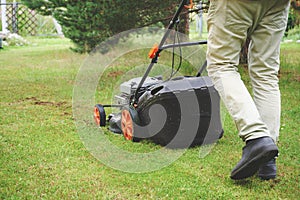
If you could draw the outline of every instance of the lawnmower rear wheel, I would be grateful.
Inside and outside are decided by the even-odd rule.
[[[139,124],[139,118],[137,113],[135,109],[130,107],[122,110],[121,115],[121,128],[123,135],[126,140],[129,140],[135,142],[139,142],[141,139],[137,137],[136,136],[135,132],[137,128],[137,124]]]
[[[101,104],[96,104],[94,107],[94,117],[95,123],[99,126],[105,126],[106,124],[106,114],[104,108]]]
[[[121,124],[121,128],[125,139],[127,140],[131,140],[132,141],[134,137],[134,125],[130,111],[126,109],[122,110]]]

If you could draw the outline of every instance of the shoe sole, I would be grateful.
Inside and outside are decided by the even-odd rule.
[[[249,161],[247,162],[239,168],[232,172],[230,177],[232,178],[230,179],[238,180],[247,178],[252,176],[258,171],[260,166],[265,163],[269,161],[273,158],[278,155],[278,147],[277,149],[276,145],[269,145],[265,150],[255,157]]]
[[[276,175],[264,176],[259,175],[258,177],[262,180],[269,180],[277,178],[276,177]]]

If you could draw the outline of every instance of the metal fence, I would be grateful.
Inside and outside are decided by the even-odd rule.
[[[5,12],[6,22],[8,32],[9,31],[12,33],[24,34],[29,35],[36,35],[37,23],[37,16],[36,12],[30,9],[24,5],[16,2],[17,3],[11,3],[1,4],[1,6],[5,5],[5,11],[1,10],[1,12]]]
[[[60,26],[54,18],[50,16],[43,16],[39,15],[36,11],[30,9],[21,3],[16,2],[14,3],[8,3],[2,4],[0,2],[1,8],[1,15],[2,27],[6,26],[1,30],[5,29],[10,32],[19,34],[25,36],[29,35],[34,36],[38,36],[40,35],[45,36],[49,35],[53,36],[53,35],[57,36],[58,35],[63,36]]]

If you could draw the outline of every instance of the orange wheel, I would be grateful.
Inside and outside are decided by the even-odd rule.
[[[95,104],[94,111],[94,119],[95,123],[99,126],[104,126],[106,125],[106,121],[105,120],[106,116],[104,108],[101,104],[97,104],[96,106]]]
[[[132,142],[133,138],[133,132],[134,128],[133,126],[133,122],[130,112],[127,110],[123,110],[122,113],[121,123],[121,127],[124,137],[127,140],[131,140]]]
[[[100,115],[99,111],[97,107],[94,107],[94,118],[95,122],[99,127],[100,125]]]

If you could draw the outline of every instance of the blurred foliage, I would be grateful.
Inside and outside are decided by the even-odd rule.
[[[300,40],[300,25],[296,25],[293,29],[290,29],[287,33],[287,39],[293,40],[297,41],[295,40]]]
[[[289,12],[287,28],[286,27],[286,32],[288,32],[291,28],[292,30],[295,26],[299,25],[300,21],[300,0],[292,0],[291,3],[290,12]]]
[[[34,1],[28,0],[22,0],[28,7],[35,10],[44,15],[53,15],[62,26],[64,34],[74,42],[76,46],[74,50],[78,52],[90,52],[95,46],[111,36],[112,36],[118,33],[132,29],[154,24],[167,25],[175,10],[180,1],[175,1],[167,0],[163,1],[153,0],[136,1],[132,0],[81,0],[38,0]]]

